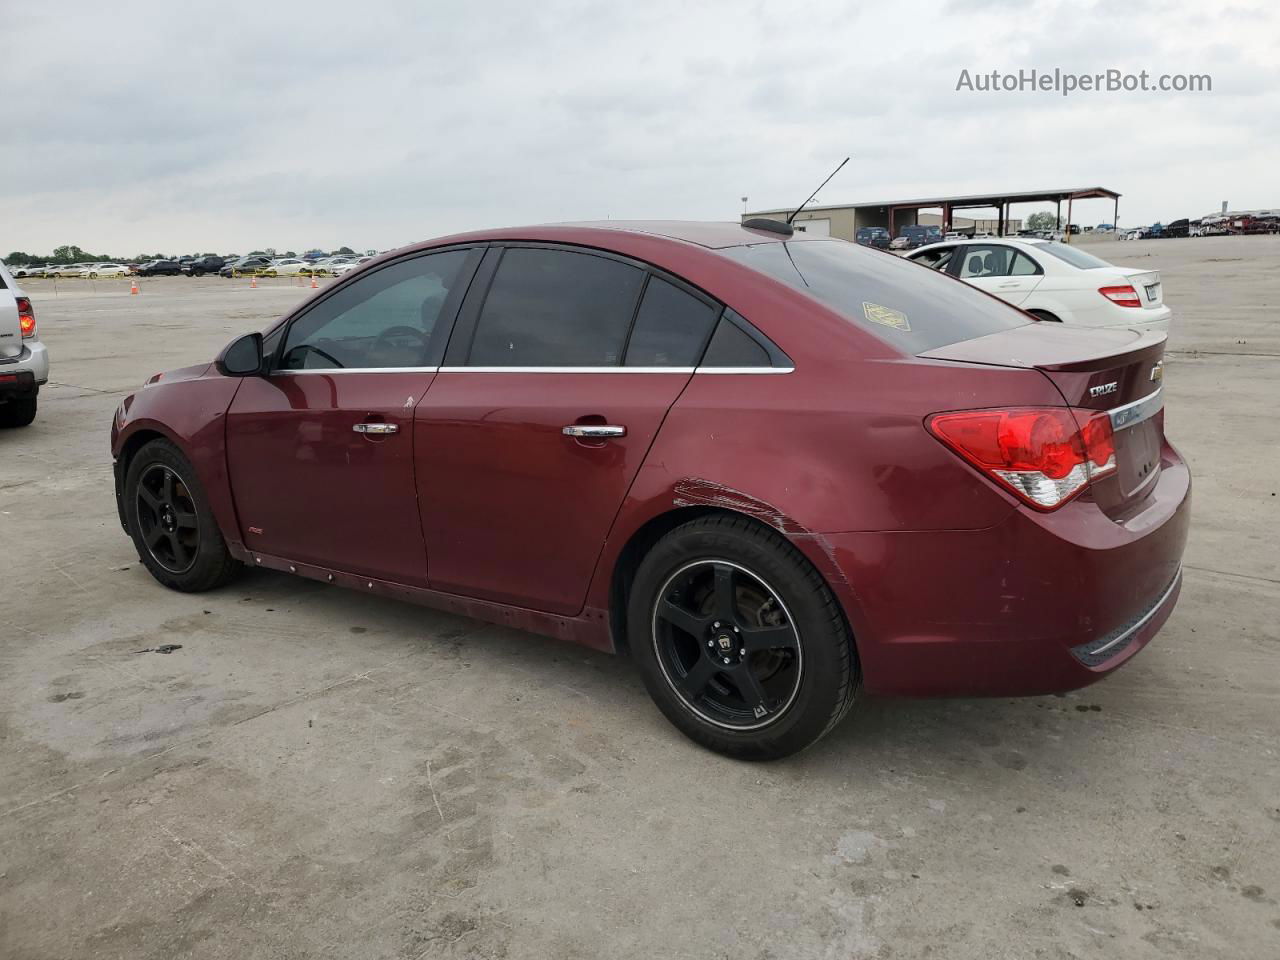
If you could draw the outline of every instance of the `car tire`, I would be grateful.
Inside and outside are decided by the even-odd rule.
[[[37,411],[37,396],[34,395],[28,398],[12,400],[0,405],[0,428],[16,428],[28,426],[34,421]]]
[[[1036,309],[1029,309],[1028,313],[1040,320],[1051,322],[1062,322],[1061,318],[1047,311]]]
[[[183,592],[202,592],[225,585],[243,571],[244,566],[231,555],[209,507],[209,502],[192,465],[177,447],[168,440],[159,439],[147,442],[130,461],[124,484],[124,505],[127,524],[140,560],[156,580],[169,588]]]
[[[95,272],[88,274],[89,279],[98,279],[99,275]]]
[[[771,760],[794,754],[819,740],[845,716],[854,700],[860,674],[853,639],[837,601],[820,574],[797,549],[776,532],[746,517],[716,514],[690,521],[669,532],[644,556],[633,579],[627,615],[629,645],[648,692],[668,720],[693,741],[716,752],[742,760]]]

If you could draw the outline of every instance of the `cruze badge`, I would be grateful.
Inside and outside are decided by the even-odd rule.
[[[1150,372],[1149,378],[1151,381],[1158,382],[1162,381],[1163,377],[1163,360],[1156,362]]]
[[[1089,388],[1090,396],[1094,398],[1110,394],[1117,392],[1118,386],[1118,382],[1112,382],[1095,386]]]

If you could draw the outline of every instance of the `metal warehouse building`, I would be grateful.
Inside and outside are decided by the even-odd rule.
[[[1055,202],[1060,215],[1065,201],[1068,223],[1071,218],[1073,200],[1108,198],[1114,202],[1113,224],[1118,223],[1118,192],[1099,186],[955,196],[948,196],[808,207],[795,217],[793,225],[804,232],[854,240],[857,230],[866,227],[885,227],[894,237],[902,227],[920,223],[939,222],[936,217],[920,213],[924,210],[939,210],[941,227],[945,233],[957,227],[973,227],[1000,235],[1016,230],[1020,221],[1010,221],[1010,206],[1019,203]],[[742,219],[760,217],[785,221],[793,208],[746,212]],[[996,211],[997,215],[989,219],[953,217],[954,212],[961,211]]]

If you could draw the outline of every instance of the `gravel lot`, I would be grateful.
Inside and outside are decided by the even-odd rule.
[[[1178,609],[1151,647],[1108,681],[1067,697],[975,701],[862,701],[834,734],[804,755],[773,765],[740,765],[694,748],[665,723],[625,661],[521,633],[259,570],[222,592],[189,597],[161,589],[144,570],[114,516],[107,432],[114,406],[153,372],[207,359],[235,334],[261,327],[310,291],[283,281],[152,279],[132,298],[125,282],[28,281],[53,375],[32,428],[0,434],[0,526],[5,607],[0,625],[0,958],[340,957],[687,958],[1255,958],[1280,956],[1280,421],[1274,415],[1280,371],[1280,236],[1093,244],[1104,258],[1161,268],[1175,319],[1166,369],[1168,432],[1192,464],[1197,488],[1185,586]],[[170,656],[133,653],[166,642],[183,644]]]

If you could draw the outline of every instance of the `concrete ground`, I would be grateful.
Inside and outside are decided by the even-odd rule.
[[[1107,244],[1103,256],[1162,269],[1176,320],[1166,372],[1168,431],[1195,469],[1195,516],[1181,603],[1156,642],[1107,682],[1068,697],[990,701],[864,702],[818,747],[783,763],[747,766],[696,749],[665,723],[625,661],[528,635],[259,570],[223,591],[192,597],[161,589],[142,568],[115,518],[107,443],[109,418],[120,399],[156,371],[206,359],[235,334],[260,327],[308,292],[286,282],[156,279],[131,298],[124,282],[28,282],[54,369],[34,426],[0,434],[0,514],[4,609],[0,617],[0,958],[509,958],[1256,958],[1280,956],[1280,420],[1274,414],[1280,377],[1280,236]],[[135,652],[169,642],[183,647],[170,655]]]

